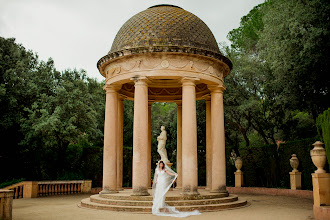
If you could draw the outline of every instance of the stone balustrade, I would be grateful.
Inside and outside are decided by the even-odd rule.
[[[12,218],[12,205],[14,193],[12,190],[0,190],[0,219],[5,220],[11,220]]]
[[[33,198],[43,196],[60,195],[64,195],[82,193],[91,193],[92,180],[64,180],[62,181],[25,181],[8,186],[3,189],[14,191],[13,192],[13,199],[26,198]]]

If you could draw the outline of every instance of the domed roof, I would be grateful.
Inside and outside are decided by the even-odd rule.
[[[203,21],[193,14],[177,6],[164,4],[162,5],[155,5],[133,16],[121,27],[114,40],[111,49],[108,54],[100,59],[97,64],[98,69],[104,63],[114,58],[131,54],[158,52],[179,52],[197,54],[212,57],[222,61],[228,65],[231,70],[232,64],[230,60],[221,54],[217,43],[211,31]]]
[[[217,43],[211,31],[203,21],[193,14],[179,7],[171,5],[155,5],[137,14],[129,19],[121,28],[117,34],[112,45],[112,47],[109,53],[131,48],[157,46],[178,46],[198,48],[218,53],[220,53]]]

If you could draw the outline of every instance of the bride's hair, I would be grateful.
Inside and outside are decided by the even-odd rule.
[[[162,163],[163,164],[162,169],[165,169],[165,165],[163,161],[159,161],[159,165]]]

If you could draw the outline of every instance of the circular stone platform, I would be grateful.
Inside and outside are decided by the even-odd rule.
[[[239,199],[236,195],[230,195],[227,193],[211,193],[204,189],[199,189],[200,195],[185,196],[181,195],[181,190],[174,189],[173,191],[168,191],[166,199],[166,203],[171,206],[175,206],[179,211],[187,211],[198,210],[202,212],[211,211],[216,211],[241,207],[247,204],[247,201]],[[151,213],[152,205],[152,196],[132,196],[132,189],[126,189],[115,194],[99,194],[93,195],[88,198],[82,200],[80,206],[82,207],[102,210],[119,211],[143,213]],[[148,193],[152,194],[151,189]]]

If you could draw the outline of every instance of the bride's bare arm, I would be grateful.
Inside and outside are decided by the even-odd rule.
[[[172,173],[170,172],[166,169],[165,168],[165,172],[170,175],[173,176],[178,175],[176,173]]]
[[[159,173],[155,172],[155,179],[154,177],[155,181],[155,184],[157,184],[158,174]]]

